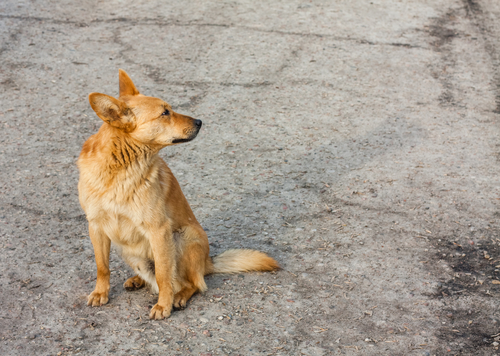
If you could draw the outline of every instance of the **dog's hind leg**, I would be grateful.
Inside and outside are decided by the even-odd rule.
[[[173,304],[174,308],[182,309],[186,306],[187,302],[197,290],[196,288],[190,285],[186,286],[179,291],[179,292],[174,295],[174,302]]]
[[[125,261],[134,271],[137,275],[128,279],[123,286],[126,290],[133,291],[142,288],[147,285],[148,285],[153,293],[158,293],[158,285],[155,276],[155,272],[154,261],[136,255],[132,255],[129,250],[123,249],[118,249],[122,256]]]
[[[174,295],[174,307],[178,308],[182,308],[186,306],[187,301],[191,298],[193,294],[199,291],[204,292],[207,288],[204,278],[206,270],[206,265],[209,260],[208,253],[209,249],[208,244],[208,240],[205,233],[201,227],[191,226],[184,230],[182,237],[182,241],[181,256],[177,264],[179,280],[182,286],[181,290]]]
[[[142,278],[137,275],[135,276],[130,278],[125,282],[123,286],[126,290],[131,291],[137,290],[143,288],[146,284],[146,283]]]

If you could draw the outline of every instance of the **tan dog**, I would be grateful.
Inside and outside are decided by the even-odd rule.
[[[184,307],[193,294],[207,289],[203,276],[212,273],[229,273],[249,271],[271,271],[279,268],[276,261],[264,253],[252,250],[229,250],[213,258],[209,257],[209,244],[206,234],[196,219],[176,179],[167,165],[158,155],[159,151],[166,146],[189,141],[196,137],[202,125],[201,121],[174,112],[169,104],[160,99],[141,95],[125,71],[119,70],[119,88],[120,94],[118,99],[100,93],[90,93],[89,100],[92,108],[104,122],[97,134],[90,137],[83,146],[78,162],[80,171],[79,190],[79,200],[89,223],[89,233],[94,249],[97,268],[97,278],[95,290],[88,296],[88,305],[99,306],[107,303],[110,284],[109,257],[111,241],[125,260],[137,274],[126,281],[123,286],[128,290],[134,290],[149,285],[153,291],[159,294],[158,301],[149,314],[151,319],[161,319],[170,315],[172,307]]]

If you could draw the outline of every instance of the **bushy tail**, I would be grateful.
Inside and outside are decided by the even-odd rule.
[[[219,255],[212,258],[213,266],[207,273],[231,273],[255,271],[273,271],[280,268],[278,262],[266,254],[255,250],[243,249],[232,249],[224,252]]]

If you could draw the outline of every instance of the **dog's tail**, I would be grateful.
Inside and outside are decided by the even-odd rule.
[[[212,258],[212,265],[207,272],[207,274],[214,273],[231,273],[255,271],[273,271],[280,268],[279,264],[275,260],[264,253],[259,251],[247,249],[230,249]]]

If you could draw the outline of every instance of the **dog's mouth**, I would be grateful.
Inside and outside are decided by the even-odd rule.
[[[187,138],[179,138],[173,139],[172,144],[182,143],[191,141],[192,140],[197,137],[198,134],[200,129],[201,125],[193,132],[191,132],[191,136]]]
[[[192,138],[182,139],[174,139],[172,142],[173,144],[187,142],[191,141],[194,137],[190,137]]]

